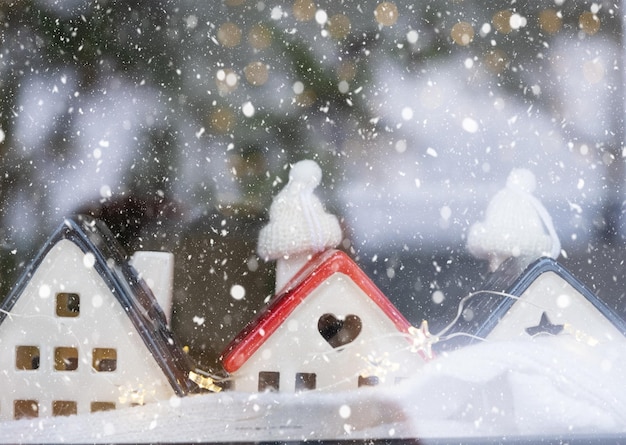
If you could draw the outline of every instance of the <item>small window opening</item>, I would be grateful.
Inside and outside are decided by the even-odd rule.
[[[316,373],[296,373],[295,384],[295,390],[297,391],[312,390],[316,388]]]
[[[326,313],[321,316],[318,320],[318,330],[320,334],[328,343],[334,349],[340,348],[354,341],[359,335],[362,329],[362,322],[359,316],[352,314],[345,316],[345,318],[339,318],[332,314]]]
[[[67,401],[57,400],[52,402],[52,412],[53,416],[66,416],[73,415],[77,414],[77,403],[74,401]]]
[[[60,317],[78,317],[80,313],[80,298],[79,294],[75,293],[58,293],[56,296],[56,315]]]
[[[19,370],[34,370],[39,369],[40,363],[40,352],[39,347],[35,346],[16,346],[16,368]]]
[[[14,419],[31,418],[35,418],[39,416],[39,405],[37,400],[14,400]]]
[[[112,348],[94,348],[92,352],[92,366],[96,371],[101,372],[114,372],[117,368],[117,353],[116,349]]]
[[[91,412],[95,412],[106,411],[115,410],[116,406],[114,402],[94,401],[95,402],[91,402],[90,408]]]
[[[371,386],[375,386],[379,384],[379,378],[376,376],[359,376],[358,381],[358,387]]]
[[[56,347],[54,355],[55,359],[55,363],[54,368],[57,371],[75,371],[78,367],[78,350],[73,347]]]
[[[275,391],[279,391],[279,386],[280,372],[274,372],[260,371],[258,378],[258,392]]]

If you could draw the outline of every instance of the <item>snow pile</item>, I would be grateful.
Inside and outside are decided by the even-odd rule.
[[[411,396],[402,400],[404,410],[411,419],[414,432],[422,437],[523,435],[556,436],[578,434],[613,434],[626,433],[626,389],[623,384],[623,376],[626,369],[626,351],[623,344],[601,344],[591,346],[570,336],[538,337],[532,340],[485,343],[461,349],[432,362],[413,380],[398,392],[398,398],[407,393]]]
[[[592,346],[567,335],[512,342],[487,342],[455,351],[432,361],[412,378],[391,389],[377,388],[332,394],[311,392],[295,394],[249,394],[230,392],[175,399],[145,406],[81,416],[34,419],[0,423],[0,442],[121,442],[242,441],[417,438],[499,437],[542,436],[547,438],[626,435],[626,388],[623,383],[626,367],[626,352],[623,345],[599,344]]]

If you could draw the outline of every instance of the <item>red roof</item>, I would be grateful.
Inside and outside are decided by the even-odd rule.
[[[308,297],[316,288],[332,275],[337,272],[347,275],[382,311],[395,325],[400,332],[406,333],[411,325],[354,261],[349,258],[345,253],[337,250],[328,250],[313,257],[296,275],[288,284],[283,292],[274,298],[229,344],[222,355],[223,366],[229,372],[234,372],[244,364],[278,328],[304,299]]]

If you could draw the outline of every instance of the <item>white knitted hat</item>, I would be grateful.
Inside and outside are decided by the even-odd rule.
[[[531,256],[535,257],[546,256],[557,258],[560,253],[560,242],[556,234],[550,217],[543,205],[532,194],[536,186],[535,177],[531,171],[524,169],[514,169],[507,179],[506,187],[495,195],[486,209],[484,221],[474,224],[469,230],[467,242],[467,248],[476,258],[489,260],[491,271],[495,270],[506,259],[513,256]]]
[[[270,221],[261,231],[259,236],[257,250],[260,256],[267,261],[296,255],[316,253],[336,246],[341,242],[342,233],[338,220],[334,215],[326,213],[320,201],[313,193],[321,180],[322,172],[318,164],[311,160],[304,160],[293,165],[290,171],[288,184],[275,196],[269,211]]]

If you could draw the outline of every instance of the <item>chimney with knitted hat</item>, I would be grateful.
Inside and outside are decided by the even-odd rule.
[[[470,253],[479,259],[489,260],[489,268],[493,273],[508,257],[526,256],[534,258],[546,256],[556,259],[560,255],[561,246],[550,216],[544,206],[533,194],[536,187],[535,175],[527,169],[513,169],[507,178],[506,187],[497,193],[490,202],[486,210],[484,221],[474,224],[469,231],[467,241],[467,247]]]
[[[265,261],[276,260],[276,278],[275,289],[277,294],[314,254],[336,246],[342,241],[342,233],[337,217],[326,212],[320,200],[314,195],[314,189],[321,183],[322,171],[318,164],[311,160],[303,160],[293,165],[290,171],[288,184],[275,196],[269,210],[270,221],[260,232],[257,249],[258,253]]]

